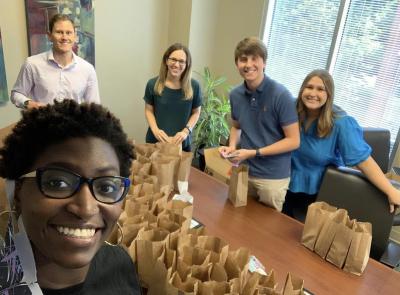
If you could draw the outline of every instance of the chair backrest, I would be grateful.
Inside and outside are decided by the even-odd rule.
[[[379,260],[386,249],[388,243],[389,237],[393,222],[393,215],[389,211],[389,204],[387,196],[366,179],[361,172],[348,168],[335,168],[329,167],[326,171],[318,194],[317,201],[324,201],[339,208],[343,208],[348,211],[350,218],[365,222],[370,222],[372,225],[372,243],[370,257]]]
[[[364,127],[363,132],[364,140],[369,144],[372,149],[372,153],[371,154],[372,158],[376,161],[379,166],[384,173],[387,173],[391,167],[389,167],[390,141],[390,132],[388,129],[380,128]]]

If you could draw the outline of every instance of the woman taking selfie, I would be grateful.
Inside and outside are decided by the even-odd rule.
[[[22,117],[4,143],[4,147],[0,151],[0,176],[10,182],[15,181],[15,189],[11,205],[17,217],[22,221],[29,241],[26,246],[32,249],[36,269],[37,283],[44,294],[140,294],[140,289],[134,265],[130,257],[121,247],[109,245],[105,242],[115,226],[122,210],[122,202],[129,189],[130,164],[133,158],[133,150],[118,120],[109,111],[97,104],[78,104],[70,99],[62,102],[23,112]]]

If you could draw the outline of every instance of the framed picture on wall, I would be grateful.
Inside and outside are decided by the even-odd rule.
[[[8,94],[7,85],[5,68],[3,50],[2,44],[1,29],[0,31],[0,105],[6,103],[8,100]]]
[[[48,27],[49,21],[55,14],[60,13],[68,15],[74,22],[77,34],[77,40],[73,49],[76,54],[84,59],[94,65],[95,63],[94,9],[93,0],[65,0],[61,1],[57,0],[25,0],[26,13],[27,17],[27,27],[29,50],[29,55],[34,55],[51,49],[52,44],[47,37]]]

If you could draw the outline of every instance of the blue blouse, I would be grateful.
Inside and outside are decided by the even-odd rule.
[[[330,134],[324,138],[317,137],[317,121],[315,120],[305,132],[302,126],[300,134],[301,138],[300,148],[292,153],[292,160],[291,181],[288,189],[293,192],[302,192],[308,194],[314,194],[318,193],[325,170],[329,165],[340,166],[354,166],[366,160],[371,155],[371,147],[363,140],[363,133],[362,129],[353,117],[343,114],[334,119],[334,125]]]

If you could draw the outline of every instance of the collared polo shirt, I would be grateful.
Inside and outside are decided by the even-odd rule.
[[[284,138],[285,136],[282,128],[298,121],[294,98],[288,90],[282,85],[266,76],[263,81],[254,92],[250,91],[244,83],[238,86],[231,91],[230,96],[231,111],[232,119],[239,123],[241,130],[240,144],[243,149],[258,149],[272,144]],[[270,179],[282,179],[290,176],[290,167],[291,153],[288,152],[271,156],[254,157],[247,160],[249,167],[249,175],[259,178]]]

